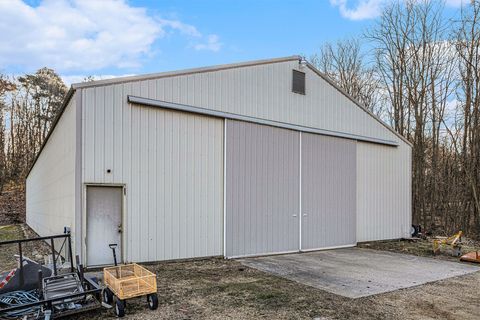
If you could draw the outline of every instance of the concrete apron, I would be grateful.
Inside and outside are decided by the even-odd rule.
[[[404,254],[366,249],[352,248],[322,251],[242,259],[241,263],[247,266],[336,294],[351,298],[358,298],[415,286],[452,277],[463,275],[479,271],[480,267],[466,264]]]

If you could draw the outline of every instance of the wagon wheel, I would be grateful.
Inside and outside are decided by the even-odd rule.
[[[113,300],[113,294],[110,289],[106,288],[103,291],[103,301],[108,304],[112,304]]]
[[[125,305],[124,301],[120,299],[116,299],[115,308],[115,313],[117,316],[118,317],[124,317],[125,315]]]
[[[148,294],[147,296],[147,300],[149,309],[154,310],[156,310],[158,307],[158,298],[156,293],[152,293],[154,294]]]

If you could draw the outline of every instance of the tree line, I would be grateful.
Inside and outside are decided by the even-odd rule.
[[[398,0],[386,4],[381,15],[361,38],[340,41],[334,44],[325,44],[316,55],[311,57],[312,63],[364,106],[384,120],[412,143],[412,162],[413,222],[434,233],[451,233],[460,229],[472,237],[480,237],[480,10],[480,0],[475,0],[467,4],[452,18],[446,18],[444,3],[432,0]],[[13,78],[0,75],[0,139],[0,191],[6,182],[22,183],[61,106],[67,87],[52,69],[44,68],[35,73]]]
[[[23,184],[28,171],[49,131],[55,118],[58,114],[67,91],[67,87],[59,76],[51,69],[43,68],[32,74],[28,74],[18,77],[8,77],[0,74],[0,122],[3,126],[0,126],[0,193],[6,183]]]
[[[348,93],[384,120],[413,144],[412,155],[413,222],[434,233],[449,233],[462,230],[472,237],[480,237],[480,43],[480,0],[472,1],[463,6],[454,18],[446,18],[444,4],[440,1],[428,1],[409,0],[391,2],[385,6],[379,19],[366,31],[361,39],[343,40],[335,44],[325,44],[317,55],[311,59],[315,65]]]

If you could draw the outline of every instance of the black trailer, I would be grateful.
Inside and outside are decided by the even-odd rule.
[[[18,271],[18,289],[10,294],[6,293],[1,295],[0,304],[0,318],[10,319],[27,315],[33,318],[53,319],[91,310],[102,307],[101,296],[102,288],[95,277],[85,275],[83,267],[76,256],[77,267],[74,266],[71,244],[71,236],[69,232],[65,234],[0,242],[0,247],[7,245],[18,245],[19,266]],[[52,261],[52,275],[44,276],[44,268],[30,269],[26,270],[24,263],[26,259],[22,249],[25,242],[44,241],[50,245]],[[59,273],[58,266],[59,260],[66,259],[59,254],[66,245],[69,262],[69,271]],[[32,276],[36,277],[36,289],[27,292],[22,289],[27,287],[27,279],[32,279]],[[55,251],[55,242],[64,239],[59,250]],[[19,299],[23,296],[27,299]],[[32,295],[37,299],[31,299]]]

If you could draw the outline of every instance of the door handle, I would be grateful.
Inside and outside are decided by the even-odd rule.
[[[293,217],[297,217],[297,214],[293,214]]]
[[[303,217],[306,217],[308,215],[305,213],[304,212]]]
[[[118,232],[118,233],[122,233],[122,225],[120,225],[122,224],[118,225],[118,230],[117,228]]]

